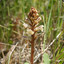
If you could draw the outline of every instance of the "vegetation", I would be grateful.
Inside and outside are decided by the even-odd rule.
[[[19,64],[29,64],[30,62],[30,55],[31,45],[28,40],[31,40],[31,38],[26,35],[25,36],[26,28],[25,30],[23,24],[26,22],[25,26],[28,22],[26,21],[27,19],[25,18],[28,18],[28,14],[31,8],[33,7],[37,9],[40,17],[42,18],[41,22],[39,22],[39,25],[44,25],[44,29],[42,26],[44,32],[43,33],[42,35],[41,31],[38,31],[39,34],[35,44],[35,46],[34,50],[35,48],[34,57],[35,55],[34,60],[34,64],[42,64],[40,63],[49,64],[63,64],[64,62],[64,18],[63,20],[64,16],[63,16],[64,14],[64,4],[63,0],[0,0],[0,51],[1,51],[0,54],[0,60],[2,64],[2,59],[6,58],[4,57],[7,56],[9,51],[10,51],[11,48],[14,49],[13,53],[11,54],[11,58],[10,56],[6,62],[5,60],[5,64],[15,64],[16,61]],[[14,47],[11,46],[16,45],[17,42],[21,42],[16,46],[15,50]],[[15,60],[12,61],[12,59],[16,59],[14,58],[18,58],[17,61]],[[19,57],[16,57],[18,56],[14,54],[18,54]],[[36,56],[41,55],[38,57]],[[1,49],[6,49],[4,50]],[[28,49],[28,53],[27,52]],[[27,55],[25,56],[23,55]],[[39,36],[40,35],[42,36]],[[28,55],[28,58],[27,56]]]

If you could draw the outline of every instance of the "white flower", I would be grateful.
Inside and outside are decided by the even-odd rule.
[[[43,27],[45,26],[41,25],[40,26],[35,28],[35,31],[37,31],[41,30],[43,33]]]
[[[28,26],[28,24],[24,23],[23,24],[23,25],[26,29]]]
[[[27,34],[29,35],[33,35],[34,33],[31,29],[27,29]]]

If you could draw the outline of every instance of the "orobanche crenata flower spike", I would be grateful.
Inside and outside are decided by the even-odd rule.
[[[28,13],[28,18],[27,18],[25,23],[23,23],[23,25],[26,30],[26,32],[25,33],[29,36],[31,37],[30,44],[31,42],[31,62],[30,60],[31,64],[33,64],[34,51],[34,43],[36,39],[38,36],[38,31],[39,31],[43,32],[43,28],[44,26],[43,25],[39,25],[40,20],[41,22],[41,17],[39,17],[38,11],[34,8],[32,7],[30,10],[29,15]],[[36,34],[37,34],[37,35],[36,36]]]

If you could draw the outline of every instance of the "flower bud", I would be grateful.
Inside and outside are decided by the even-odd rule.
[[[41,17],[38,17],[36,21],[35,19],[35,23],[38,23],[41,19]]]
[[[37,17],[39,18],[36,20],[40,21],[41,19],[41,17]]]

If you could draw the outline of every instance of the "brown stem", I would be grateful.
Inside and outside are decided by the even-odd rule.
[[[31,46],[31,64],[33,64],[33,60],[34,54],[34,43],[32,43]]]
[[[31,47],[31,64],[33,64],[34,52],[34,33],[32,36]]]

